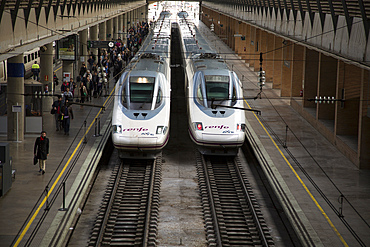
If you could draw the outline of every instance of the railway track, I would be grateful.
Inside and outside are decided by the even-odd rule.
[[[264,221],[263,216],[255,199],[251,188],[237,158],[211,157],[205,157],[198,154],[197,161],[197,170],[206,229],[207,239],[210,246],[274,246],[269,230]]]
[[[116,165],[111,176],[108,187],[103,199],[91,236],[90,241],[88,246],[156,246],[156,241],[157,223],[159,203],[159,197],[161,174],[160,176],[161,164],[161,156],[154,160],[139,161],[135,160],[126,160]]]

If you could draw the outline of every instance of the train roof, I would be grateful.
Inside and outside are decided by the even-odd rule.
[[[165,68],[169,62],[170,52],[170,34],[171,30],[169,17],[166,15],[161,16],[164,19],[159,19],[155,24],[155,25],[148,35],[139,51],[136,55],[131,61],[131,66],[128,67],[133,71],[139,70],[150,71],[156,71],[164,73]]]
[[[207,40],[201,33],[195,24],[183,18],[184,19],[180,20],[179,26],[184,45],[184,54],[187,59],[191,59],[196,70],[203,70],[207,69],[212,70],[229,70],[227,65],[222,57],[218,54]]]

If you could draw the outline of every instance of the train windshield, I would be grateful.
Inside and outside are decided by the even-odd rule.
[[[151,103],[153,98],[154,86],[155,78],[153,77],[143,77],[131,76],[130,79],[130,99],[131,103]]]
[[[229,98],[229,76],[211,75],[205,75],[206,91],[208,101],[212,99],[217,100],[224,100]]]

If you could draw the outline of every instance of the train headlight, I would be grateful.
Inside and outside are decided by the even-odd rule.
[[[122,133],[122,126],[120,125],[113,125],[113,133]]]
[[[157,134],[162,134],[164,130],[164,126],[157,126],[156,133]]]
[[[244,124],[237,124],[237,131],[243,131],[244,133],[246,125]]]
[[[203,131],[203,126],[201,122],[196,122],[194,123],[195,127],[195,130],[202,131]]]

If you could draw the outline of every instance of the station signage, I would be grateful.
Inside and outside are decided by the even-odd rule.
[[[110,41],[88,41],[89,48],[113,48],[114,46],[114,42]]]
[[[76,59],[76,51],[77,35],[73,34],[75,35],[70,35],[59,40],[58,39],[57,46],[57,52],[58,52],[57,56],[59,59],[71,61],[75,61]]]

